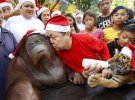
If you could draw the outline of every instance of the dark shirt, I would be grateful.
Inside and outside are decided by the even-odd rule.
[[[111,57],[112,57],[116,54],[117,54],[121,51],[122,47],[119,45],[117,41],[118,41],[118,38],[115,38],[115,40],[108,43],[107,42],[107,46],[109,50]]]
[[[15,50],[17,43],[12,33],[7,30],[3,28],[1,28],[1,32],[0,36],[1,34],[0,39],[0,100],[3,100],[4,93],[6,80],[6,72],[8,64],[10,60],[8,56],[9,54]]]
[[[97,23],[96,24],[97,28],[99,28],[103,29],[107,27],[108,25],[109,23],[110,25],[111,19],[111,15],[110,15],[106,17],[99,16],[97,19]]]

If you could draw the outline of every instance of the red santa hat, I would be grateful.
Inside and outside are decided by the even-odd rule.
[[[102,1],[105,1],[103,0],[98,0],[98,7],[99,5]],[[111,0],[110,0],[111,2],[113,1]]]
[[[34,29],[32,29],[28,31],[27,32],[22,38],[18,44],[16,49],[13,53],[9,54],[9,58],[12,59],[14,58],[18,51],[20,47],[22,42],[26,39],[26,37],[33,33],[42,33],[40,34],[45,33],[45,32],[38,31]]]
[[[9,6],[13,11],[13,7],[11,3],[7,0],[0,0],[0,7],[2,7],[2,8],[6,6]]]
[[[50,30],[58,32],[70,32],[70,25],[66,17],[61,15],[57,15],[59,16],[55,16],[51,18],[46,22],[45,26],[45,30]]]
[[[56,15],[61,15],[61,11],[57,10],[56,10],[52,12],[51,13],[51,17],[58,16]]]
[[[37,12],[37,16],[39,16],[42,12],[46,10],[51,11],[46,7],[39,7],[39,10]]]
[[[75,18],[80,18],[78,17],[83,18],[83,15],[79,13],[78,12],[75,16]]]
[[[131,44],[127,43],[129,44],[124,45],[126,46],[122,48],[121,53],[127,55],[131,60],[132,58],[131,62],[131,66],[135,69],[135,46]]]

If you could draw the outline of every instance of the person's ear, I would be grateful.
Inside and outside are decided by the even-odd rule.
[[[118,39],[122,33],[123,32],[119,32],[118,35]]]
[[[128,20],[129,16],[130,15],[127,15],[126,20]]]
[[[69,40],[71,33],[70,32],[66,32],[67,37]]]
[[[111,16],[111,23],[113,23],[113,16]]]

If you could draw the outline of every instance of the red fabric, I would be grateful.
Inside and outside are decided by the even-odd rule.
[[[5,2],[9,3],[9,0],[0,0],[0,3],[4,3]]]
[[[126,44],[126,48],[127,46],[132,52],[132,56],[131,65],[135,70],[135,46],[132,44],[128,44],[130,43]]]
[[[131,62],[131,66],[135,69],[135,53],[133,53],[133,57]]]
[[[22,38],[18,44],[16,49],[12,54],[14,57],[16,55],[20,47],[20,43],[22,43],[28,35],[35,31],[35,29],[32,29],[28,31],[27,32]]]
[[[51,24],[63,26],[68,26],[69,24],[69,23],[66,17],[61,15],[57,16],[55,16],[51,18],[47,21],[45,25],[45,30],[47,25],[47,24]]]
[[[102,61],[103,59],[104,61],[109,59],[110,57],[110,55],[107,47],[105,43],[101,42],[103,41],[98,39],[97,38],[92,36],[93,35],[85,34],[73,34],[72,37],[72,46],[70,50],[66,50],[58,51],[57,54],[66,65],[75,71],[82,73],[83,70],[82,63],[83,58],[98,59],[97,53],[99,53],[101,57]]]

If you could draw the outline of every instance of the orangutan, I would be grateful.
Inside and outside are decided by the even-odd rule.
[[[33,33],[33,34],[28,35],[24,40],[20,42],[20,46],[16,54],[14,59],[11,62],[8,67],[7,74],[6,97],[5,95],[5,99],[8,100],[40,100],[40,96],[39,93],[41,88],[54,86],[65,83],[63,82],[66,82],[66,76],[65,71],[63,65],[56,55],[55,54],[54,50],[51,45],[48,38],[42,35],[37,33]]]

